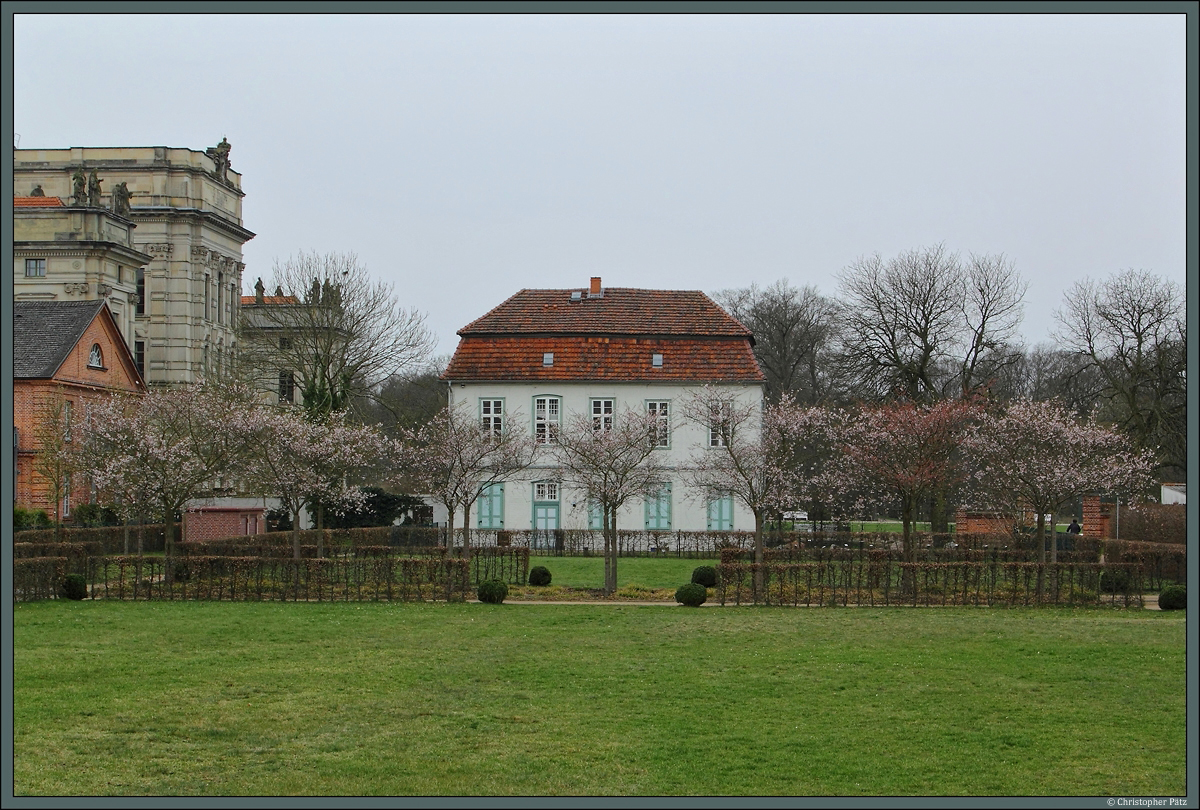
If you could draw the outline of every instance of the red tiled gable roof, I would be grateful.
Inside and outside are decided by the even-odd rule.
[[[699,338],[679,337],[617,337],[568,335],[548,336],[482,336],[468,335],[463,338],[442,378],[449,380],[530,381],[598,380],[640,382],[764,382],[764,377],[756,361],[747,335]],[[656,369],[652,364],[653,353],[663,353],[663,366]],[[547,352],[553,352],[553,365],[543,365],[543,355]]]
[[[606,288],[600,297],[590,298],[587,289],[523,289],[483,316],[459,330],[459,336],[523,334],[655,335],[720,336],[751,338],[751,332],[700,291],[651,290],[627,288]],[[582,292],[581,300],[571,301],[571,292]]]
[[[53,207],[64,207],[64,204],[59,197],[43,196],[14,196],[14,208]]]
[[[299,304],[300,302],[296,296],[264,296],[263,301],[264,304]],[[241,295],[241,304],[245,306],[257,304],[255,295]]]

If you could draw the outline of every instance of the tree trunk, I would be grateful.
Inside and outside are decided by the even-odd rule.
[[[931,494],[930,503],[930,524],[931,532],[944,534],[949,531],[948,499],[948,493],[944,487],[939,487]]]
[[[463,532],[464,536],[462,550],[462,555],[469,563],[471,556],[470,539],[469,535],[470,513],[471,504],[464,504],[463,509]]]
[[[603,532],[605,536],[605,580],[604,587],[605,595],[610,596],[617,590],[617,569],[618,541],[616,521],[616,509],[605,506],[602,510],[604,516],[603,527]]]
[[[316,521],[317,535],[317,558],[324,558],[323,532],[324,530],[323,522],[324,512],[324,505],[320,500],[316,500],[314,509]]]
[[[1038,561],[1039,563],[1037,581],[1037,594],[1038,602],[1041,603],[1044,598],[1044,574],[1046,558],[1045,516],[1043,507],[1038,506],[1036,535],[1038,539]]]
[[[911,595],[915,594],[916,586],[915,572],[912,567],[915,562],[915,546],[912,527],[917,505],[915,497],[907,495],[902,498],[902,562],[906,565],[902,568],[901,587],[902,594]]]
[[[173,563],[174,551],[174,509],[164,508],[163,515],[164,550],[164,581],[169,584],[174,582],[174,567]]]
[[[756,603],[764,594],[764,578],[763,574],[764,552],[764,513],[762,509],[754,509],[755,523],[754,552],[754,560],[755,566],[753,578],[754,599]]]
[[[298,506],[292,510],[293,524],[292,534],[293,544],[293,552],[294,560],[299,561],[301,558],[299,528],[300,509]]]
[[[447,540],[446,553],[443,558],[444,562],[445,598],[448,603],[450,601],[451,593],[451,581],[452,577],[451,568],[451,562],[453,554],[454,515],[455,507],[451,504],[447,504]]]

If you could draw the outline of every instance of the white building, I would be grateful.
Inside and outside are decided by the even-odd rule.
[[[663,425],[659,462],[668,472],[657,497],[629,504],[618,515],[619,530],[753,530],[753,514],[729,495],[689,491],[678,474],[692,454],[709,446],[709,430],[682,420],[678,412],[687,395],[706,384],[730,387],[739,403],[762,404],[764,379],[753,353],[752,333],[701,292],[602,288],[600,278],[592,278],[590,288],[523,290],[458,332],[462,339],[443,377],[450,386],[450,406],[466,402],[477,408],[481,421],[523,419],[539,442],[552,443],[554,429],[576,414],[617,416],[628,409],[659,414]],[[477,500],[471,527],[485,529],[599,529],[599,513],[589,509],[583,494],[566,488],[547,456],[520,480],[493,486]]]

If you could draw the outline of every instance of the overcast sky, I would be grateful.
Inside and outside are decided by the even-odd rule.
[[[229,137],[232,167],[243,175],[244,225],[258,235],[245,246],[245,289],[295,250],[354,251],[372,272],[394,283],[405,305],[427,312],[442,355],[454,351],[457,330],[523,287],[582,287],[596,274],[609,286],[714,290],[786,279],[836,295],[836,273],[865,254],[885,256],[941,242],[954,252],[1005,253],[1029,283],[1023,332],[1030,343],[1044,340],[1072,282],[1137,267],[1185,284],[1185,19],[1183,15],[1120,15],[320,16],[262,15],[16,16],[14,129],[22,148],[161,145],[201,150]]]

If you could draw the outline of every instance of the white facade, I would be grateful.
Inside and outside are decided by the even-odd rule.
[[[697,452],[724,452],[710,447],[708,429],[682,419],[683,404],[699,385],[629,382],[457,382],[450,387],[450,405],[470,404],[482,420],[500,418],[504,429],[522,428],[536,435],[546,435],[545,421],[556,419],[560,426],[579,414],[593,415],[594,406],[605,412],[609,401],[614,420],[630,409],[638,413],[666,411],[667,444],[659,449],[658,461],[667,471],[664,490],[656,500],[634,498],[618,514],[618,530],[754,530],[754,514],[730,495],[713,501],[713,493],[695,492],[684,484],[679,472]],[[549,452],[539,452],[539,460],[517,480],[509,481],[480,497],[473,510],[471,528],[520,530],[539,529],[599,529],[599,515],[590,513],[585,495],[564,484]],[[735,392],[737,404],[762,404],[762,385],[755,383],[735,383],[719,386]]]

